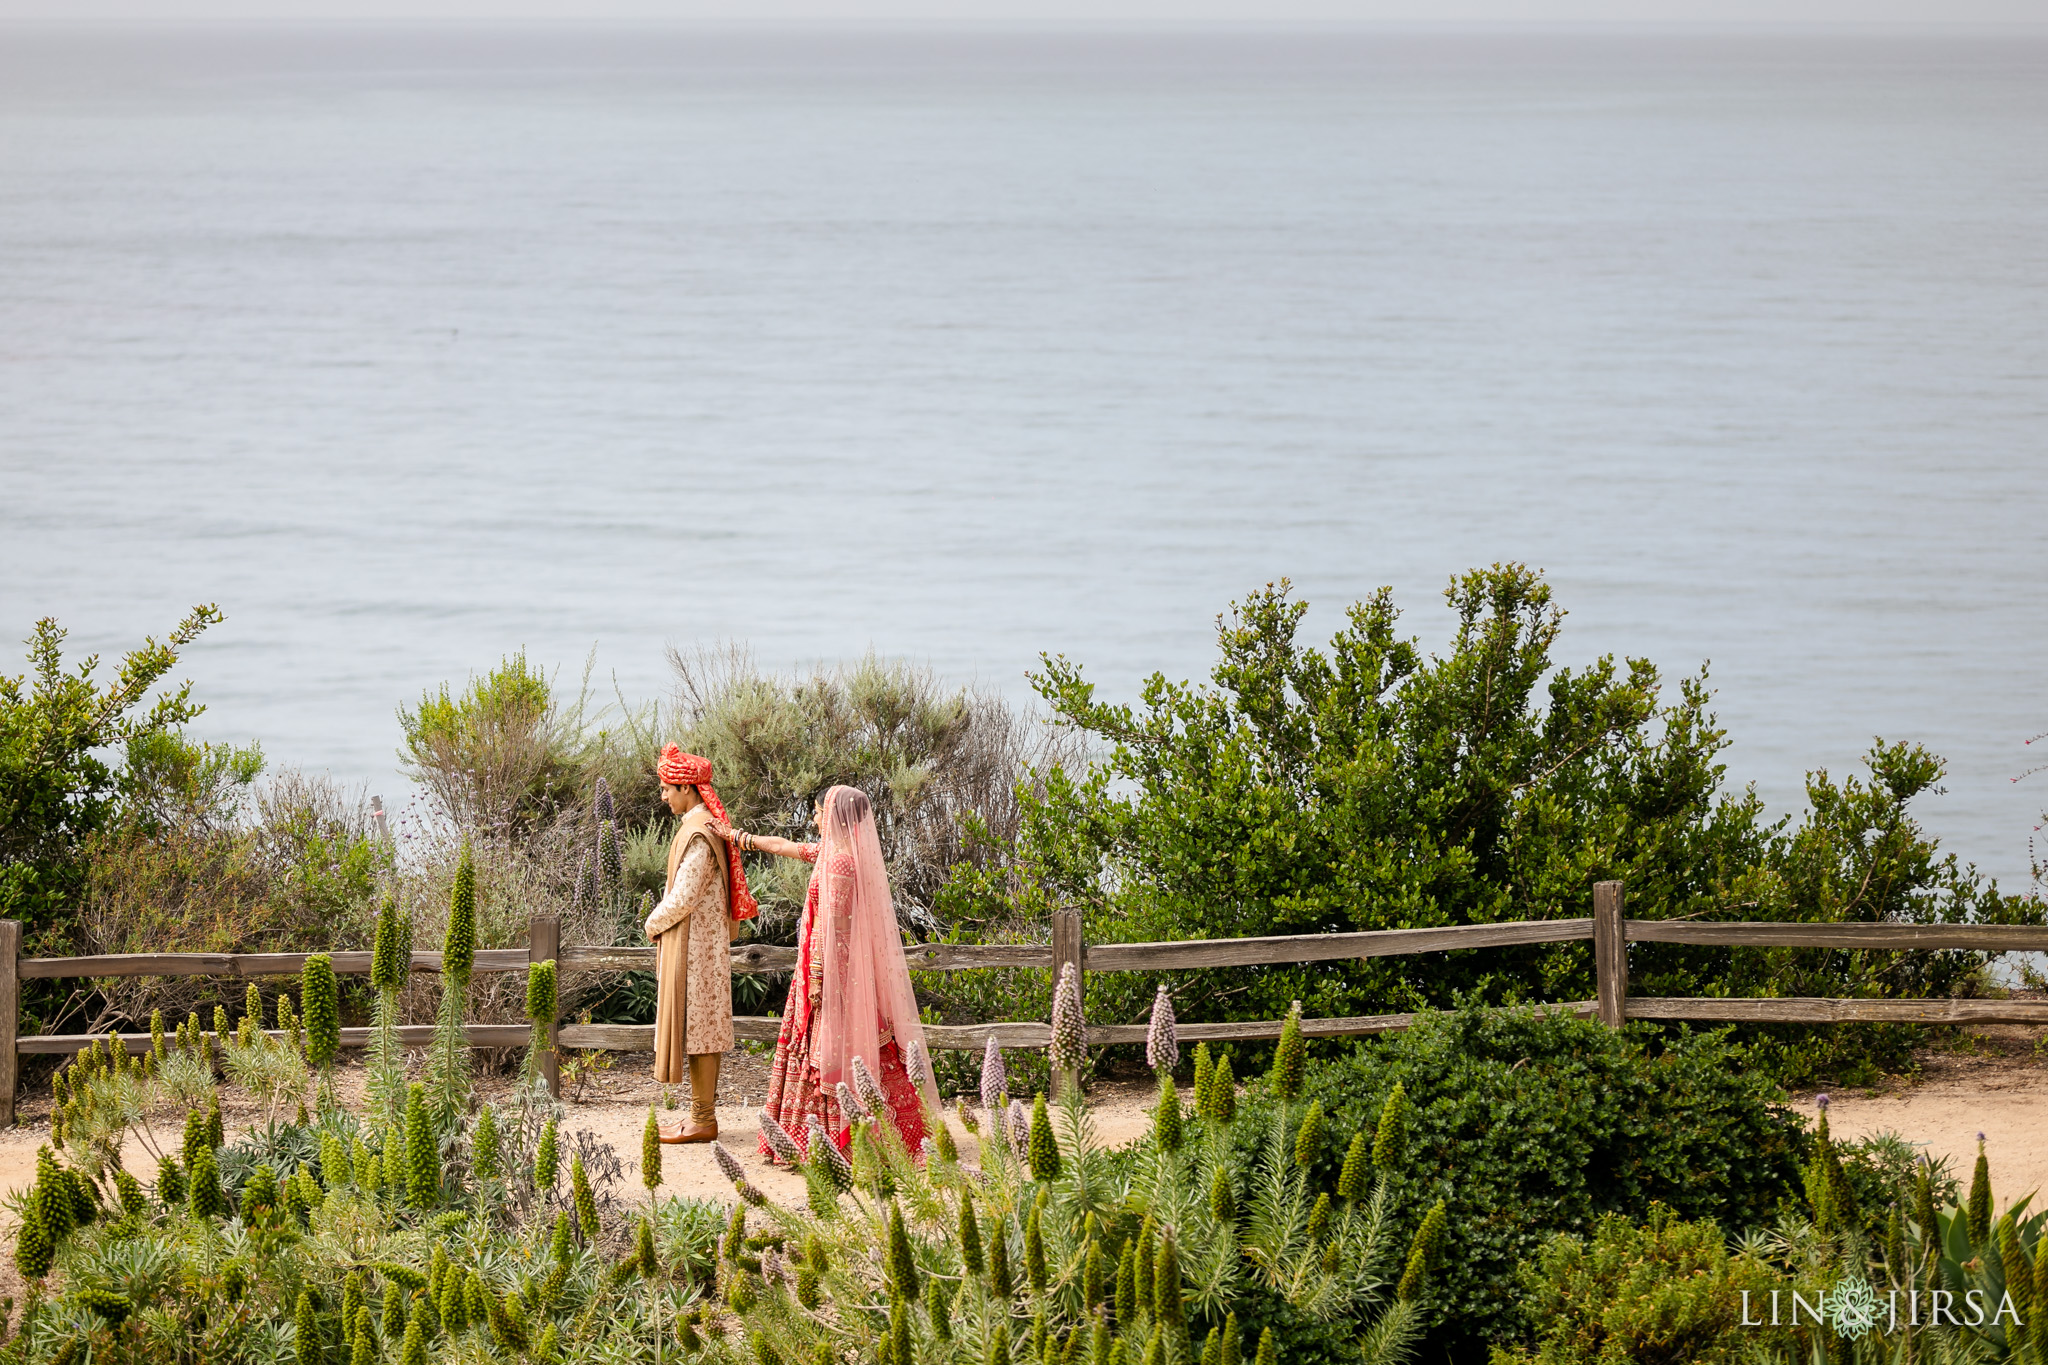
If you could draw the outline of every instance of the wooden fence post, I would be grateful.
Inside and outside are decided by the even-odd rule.
[[[1081,916],[1077,910],[1061,909],[1053,912],[1051,924],[1053,981],[1055,990],[1065,965],[1072,963],[1075,969],[1076,985],[1080,1001],[1085,1004],[1085,945],[1083,940]],[[1078,1090],[1080,1079],[1077,1068],[1060,1071],[1054,1078],[1055,1095],[1062,1096],[1070,1090]]]
[[[15,1101],[18,1078],[17,1038],[19,1005],[19,952],[23,927],[18,921],[0,920],[0,1128],[11,1127],[15,1120]]]
[[[560,943],[560,918],[554,915],[535,915],[529,919],[529,963],[558,960]],[[552,1097],[559,1099],[561,1089],[559,1052],[557,1048],[558,1017],[547,1024],[547,1049],[540,1059],[540,1069]],[[559,1017],[559,994],[561,983],[558,976],[558,1003],[556,1012]]]
[[[1624,882],[1604,881],[1593,886],[1593,942],[1595,947],[1598,1015],[1601,1022],[1611,1027],[1620,1027],[1624,1020],[1628,986],[1624,924]]]

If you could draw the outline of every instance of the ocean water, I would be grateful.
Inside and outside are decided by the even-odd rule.
[[[1852,771],[1874,736],[1924,741],[1951,762],[1947,790],[1921,811],[1951,849],[2018,886],[2048,777],[2015,784],[2048,717],[2048,35],[2016,32],[835,33],[588,30],[44,30],[0,29],[0,629],[13,641],[50,613],[110,657],[205,600],[228,616],[188,657],[208,736],[260,739],[273,758],[396,792],[394,705],[521,647],[572,679],[594,647],[600,682],[637,698],[665,688],[663,646],[740,638],[775,666],[885,652],[1021,698],[1041,650],[1082,660],[1111,697],[1208,668],[1216,614],[1250,588],[1289,576],[1325,636],[1349,602],[1390,583],[1424,642],[1445,638],[1448,577],[1502,559],[1540,565],[1570,613],[1559,659],[1644,655],[1676,679],[1710,661],[1732,778],[1793,813],[1808,770]]]

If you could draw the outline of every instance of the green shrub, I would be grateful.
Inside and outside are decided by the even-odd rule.
[[[1796,829],[1769,820],[1753,790],[1727,790],[1704,673],[1669,688],[1650,661],[1605,657],[1567,668],[1555,657],[1564,617],[1537,573],[1516,564],[1462,575],[1445,591],[1456,629],[1448,650],[1431,657],[1401,633],[1390,589],[1352,606],[1347,624],[1322,651],[1297,639],[1306,608],[1283,583],[1241,601],[1218,625],[1220,657],[1207,685],[1150,677],[1136,706],[1102,701],[1075,662],[1052,657],[1033,683],[1058,719],[1105,752],[1087,773],[1045,772],[1042,792],[1023,794],[1019,834],[982,862],[958,869],[939,898],[940,918],[952,925],[1042,923],[1056,906],[1081,907],[1091,943],[1302,934],[1587,917],[1596,880],[1625,880],[1632,917],[1863,922],[2048,922],[2048,905],[2005,895],[1937,848],[1907,811],[1940,778],[1941,762],[1914,745],[1876,745],[1867,781],[1810,777],[1811,812]],[[1189,973],[1174,987],[1189,1020],[1277,1018],[1298,998],[1312,1017],[1442,1007],[1474,990],[1491,1001],[1592,997],[1593,954],[1573,943]],[[1974,991],[1983,954],[1749,949],[1637,943],[1629,956],[1644,995],[1946,995]],[[1785,1075],[1853,1069],[1863,1057],[1904,1065],[1906,1029],[1760,1026],[1779,1046],[1762,1057]],[[1090,1017],[1121,1022],[1139,1018],[1154,980],[1136,973],[1089,977]],[[982,1018],[1033,1017],[1042,1011],[1039,973],[1010,989],[980,973]]]
[[[70,914],[84,891],[84,852],[89,839],[117,823],[123,777],[99,755],[109,748],[171,732],[203,711],[190,697],[191,684],[180,684],[143,709],[145,698],[176,664],[181,650],[223,617],[213,605],[195,607],[163,643],[151,638],[123,659],[117,678],[103,687],[95,678],[97,655],[66,673],[61,652],[67,633],[51,618],[39,619],[27,644],[33,675],[0,676],[0,915],[24,921],[24,954],[61,953],[72,951]]]
[[[1589,1233],[1604,1213],[1642,1218],[1660,1200],[1685,1218],[1716,1217],[1734,1229],[1761,1223],[1801,1188],[1802,1121],[1726,1032],[1664,1036],[1642,1025],[1616,1030],[1562,1013],[1488,1012],[1469,1000],[1458,1012],[1422,1016],[1411,1030],[1362,1043],[1346,1056],[1311,1064],[1302,1092],[1318,1096],[1329,1120],[1311,1168],[1318,1181],[1338,1182],[1355,1133],[1373,1131],[1398,1085],[1406,1138],[1387,1144],[1406,1153],[1388,1177],[1392,1208],[1405,1226],[1414,1226],[1438,1199],[1449,1200],[1443,1268],[1422,1300],[1434,1347],[1464,1354],[1512,1337],[1517,1269],[1555,1232]],[[1263,1086],[1247,1096],[1246,1112],[1269,1113],[1273,1102]]]
[[[1685,1222],[1657,1203],[1642,1226],[1619,1214],[1602,1215],[1589,1237],[1560,1233],[1522,1270],[1523,1313],[1536,1338],[1535,1349],[1495,1347],[1491,1365],[1603,1365],[1620,1360],[1637,1365],[1731,1365],[1752,1360],[1757,1349],[1789,1344],[1789,1333],[1742,1326],[1742,1291],[1749,1291],[1753,1309],[1783,1284],[1771,1269],[1748,1255],[1731,1256],[1724,1245],[1721,1228],[1711,1218]]]
[[[85,905],[76,927],[77,950],[95,953],[183,951],[224,952],[317,951],[361,943],[369,934],[378,880],[392,872],[389,850],[371,834],[366,806],[347,797],[332,782],[287,771],[268,779],[254,802],[252,822],[219,827],[202,824],[120,825],[88,841]],[[235,1011],[241,996],[226,980],[203,978],[114,978],[96,982],[102,995],[92,1031],[114,1026],[139,1027],[158,1009],[176,1015],[221,1004]]]
[[[1020,810],[1018,784],[1030,781],[1033,766],[1050,769],[1073,761],[1078,752],[1068,739],[1036,728],[999,696],[947,687],[930,671],[874,657],[805,676],[779,676],[759,670],[743,650],[671,655],[681,707],[671,720],[679,744],[712,760],[721,796],[736,822],[758,833],[808,840],[813,805],[830,785],[857,786],[869,794],[899,916],[929,936],[949,928],[938,914],[938,893],[956,864],[979,865],[990,856],[985,833],[1001,839],[1015,834]],[[809,868],[763,856],[749,866],[766,917],[788,931],[803,900]],[[636,855],[644,861],[665,852],[665,841]]]
[[[537,829],[573,803],[582,776],[573,735],[565,732],[548,677],[520,652],[503,658],[498,665],[457,692],[444,683],[437,691],[423,694],[417,705],[398,708],[404,770],[431,792],[444,811],[464,828],[515,835]]]

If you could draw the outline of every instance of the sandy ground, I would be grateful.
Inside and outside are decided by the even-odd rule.
[[[682,1119],[689,1112],[686,1087],[663,1087],[652,1080],[645,1056],[623,1055],[611,1068],[594,1072],[579,1086],[565,1085],[566,1132],[586,1131],[612,1145],[625,1167],[615,1195],[632,1202],[646,1202],[640,1159],[647,1109],[673,1099],[676,1110],[661,1109],[663,1120]],[[769,1164],[758,1154],[758,1112],[767,1092],[768,1058],[741,1048],[727,1055],[720,1078],[719,1141],[741,1160],[755,1183],[778,1200],[800,1202],[805,1198],[802,1178]],[[38,1149],[50,1139],[50,1096],[46,1085],[22,1098],[16,1127],[0,1133],[0,1195],[33,1183]],[[1151,1083],[1099,1084],[1092,1095],[1099,1138],[1114,1147],[1142,1135],[1150,1121],[1144,1111],[1156,1095]],[[732,1200],[733,1186],[719,1173],[709,1145],[664,1146],[660,1194]],[[183,1114],[166,1112],[153,1121],[147,1134],[124,1151],[123,1164],[145,1184],[155,1178],[158,1151],[176,1151],[182,1142]],[[256,1107],[232,1104],[233,1095],[224,1089],[223,1123],[230,1137],[264,1123],[271,1116]],[[359,1065],[344,1065],[336,1078],[343,1104],[359,1103],[364,1079]],[[975,1142],[954,1116],[949,1120],[956,1142],[971,1161],[979,1154]],[[507,1088],[509,1077],[483,1079],[478,1087],[487,1099]]]
[[[1836,1137],[1855,1138],[1890,1129],[1950,1162],[1951,1170],[1967,1184],[1976,1158],[1978,1133],[1983,1133],[1997,1208],[2033,1191],[2048,1194],[2048,1029],[2002,1024],[1974,1030],[1966,1049],[1919,1053],[1920,1073],[1909,1081],[1875,1089],[1829,1091],[1829,1128]],[[1811,1117],[1819,1112],[1814,1092],[1797,1096],[1798,1107]]]
[[[1965,1180],[1975,1159],[1977,1133],[1984,1132],[1999,1204],[2048,1184],[2048,1029],[1993,1025],[1977,1031],[1959,1049],[1921,1053],[1919,1075],[1875,1090],[1831,1091],[1830,1126],[1839,1137],[1856,1137],[1890,1129],[1948,1159]],[[622,1055],[613,1067],[565,1089],[568,1128],[587,1130],[614,1146],[625,1168],[619,1198],[644,1201],[639,1158],[647,1107],[669,1098],[648,1074],[644,1056]],[[728,1055],[721,1078],[720,1141],[740,1159],[754,1182],[778,1200],[800,1202],[804,1194],[800,1178],[769,1165],[757,1152],[759,1107],[766,1093],[767,1058],[743,1047]],[[0,1193],[24,1187],[33,1181],[37,1149],[49,1139],[49,1095],[46,1085],[25,1096],[16,1128],[0,1134]],[[1098,1134],[1105,1145],[1118,1146],[1143,1134],[1148,1123],[1145,1109],[1156,1093],[1149,1082],[1098,1083],[1091,1095]],[[661,1193],[725,1200],[733,1197],[707,1145],[664,1147]],[[160,1150],[174,1150],[181,1139],[182,1115],[164,1115],[151,1134]],[[245,1106],[223,1112],[231,1134],[261,1123],[268,1115]],[[153,1179],[156,1161],[144,1146],[125,1153],[125,1163],[140,1179]],[[344,1103],[360,1096],[361,1069],[350,1065],[339,1077]],[[949,1119],[957,1142],[972,1160],[976,1146],[955,1117]],[[1812,1092],[1794,1098],[1809,1116],[1817,1110]],[[687,1109],[687,1095],[671,1087],[680,1118]],[[481,1085],[487,1096],[507,1084],[501,1079]]]

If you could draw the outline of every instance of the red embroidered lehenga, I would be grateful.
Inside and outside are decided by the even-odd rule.
[[[936,1107],[936,1097],[871,814],[850,821],[832,816],[834,788],[825,799],[827,814],[820,844],[804,845],[798,855],[814,865],[798,930],[797,962],[782,1017],[764,1108],[804,1148],[815,1123],[843,1150],[850,1142],[850,1129],[835,1092],[840,1081],[852,1088],[851,1059],[870,1062],[895,1127],[910,1152],[917,1153],[926,1133],[920,1091]],[[772,1161],[777,1157],[764,1135],[758,1150]]]

